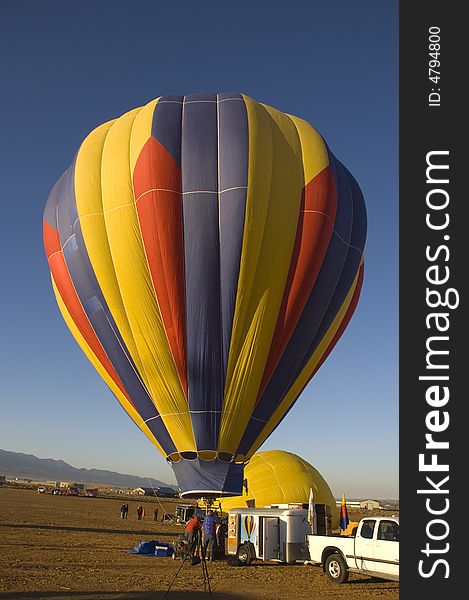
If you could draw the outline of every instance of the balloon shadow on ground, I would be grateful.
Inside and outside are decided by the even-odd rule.
[[[253,562],[249,565],[234,566],[234,568],[239,568],[244,570],[252,568],[259,568],[263,569],[264,568],[279,567],[279,566],[284,567],[298,567],[302,565],[300,563],[296,564],[281,563],[275,562]]]
[[[142,591],[116,592],[94,591],[90,592],[80,591],[61,592],[57,591],[17,592],[0,592],[0,599],[11,600],[39,600],[49,598],[57,600],[77,599],[82,600],[188,600],[255,600],[255,597],[250,594],[242,594],[223,591],[223,592],[212,591],[211,597],[207,591],[172,590],[167,593],[164,591]]]
[[[367,579],[359,579],[349,580],[346,585],[370,585],[374,584],[375,585],[379,584],[379,588],[378,586],[377,589],[382,590],[393,589],[397,589],[399,586],[399,582],[395,582],[376,578],[371,578]]]
[[[62,531],[66,531],[90,533],[118,534],[140,536],[172,536],[177,535],[177,532],[160,532],[152,530],[137,530],[139,529],[132,530],[110,529],[86,527],[64,526],[60,526],[40,524],[27,524],[1,523],[0,527],[18,528],[25,529],[38,529]]]

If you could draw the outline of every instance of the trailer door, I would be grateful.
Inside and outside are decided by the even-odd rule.
[[[278,560],[280,557],[280,519],[277,517],[265,517],[262,519],[263,523],[263,560]]]
[[[238,525],[239,519],[239,515],[235,513],[236,514],[229,514],[228,519],[227,546],[227,550],[228,554],[236,554],[238,548],[239,538],[239,530]]]

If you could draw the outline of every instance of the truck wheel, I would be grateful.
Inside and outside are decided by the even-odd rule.
[[[251,551],[249,546],[246,544],[242,544],[239,548],[236,556],[240,564],[244,566],[249,566],[252,561]]]
[[[344,583],[348,581],[349,574],[346,563],[342,555],[338,553],[334,553],[326,559],[325,568],[326,573],[329,578],[333,581],[340,583]]]

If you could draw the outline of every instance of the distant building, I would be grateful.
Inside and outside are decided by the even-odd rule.
[[[153,488],[143,487],[139,487],[134,489],[131,491],[131,494],[141,496],[154,496],[155,494]]]
[[[361,501],[351,501],[347,500],[346,503],[347,507],[350,508],[360,508]],[[336,506],[339,507],[341,506],[341,500],[336,500]]]
[[[381,507],[379,501],[368,499],[369,500],[364,500],[360,502],[360,508],[368,510],[377,510],[381,509]]]
[[[167,487],[157,487],[153,488],[149,487],[139,487],[132,490],[130,494],[141,496],[147,496],[170,497],[178,497],[177,492],[173,488]]]
[[[366,499],[368,500],[354,501],[346,501],[346,506],[347,504],[348,509],[353,508],[357,509],[372,510],[378,510],[382,509],[380,502],[372,499]],[[336,500],[336,506],[339,507],[341,506],[341,500]]]
[[[168,498],[175,497],[179,497],[179,495],[173,488],[169,487],[160,487],[156,489],[156,495],[160,497],[170,497]]]

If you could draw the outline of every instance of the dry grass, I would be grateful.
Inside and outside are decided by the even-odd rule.
[[[174,584],[166,598],[170,600],[202,600],[209,597],[205,592],[202,565],[190,566],[186,562],[174,580],[181,561],[168,558],[157,558],[128,554],[129,550],[143,540],[157,539],[172,542],[182,531],[181,525],[153,520],[154,500],[145,503],[146,516],[143,521],[137,521],[136,510],[141,500],[129,500],[129,519],[120,520],[119,509],[123,499],[65,497],[0,487],[0,554],[2,558],[0,574],[0,598],[21,599],[62,598],[84,600],[90,599],[161,600],[173,580]],[[286,599],[303,600],[327,599],[366,600],[399,597],[399,584],[352,575],[348,584],[340,585],[331,583],[317,566],[305,565],[280,565],[273,563],[255,563],[249,567],[231,568],[222,560],[208,564],[213,600],[282,600]],[[164,501],[167,512],[174,513],[175,501]]]

